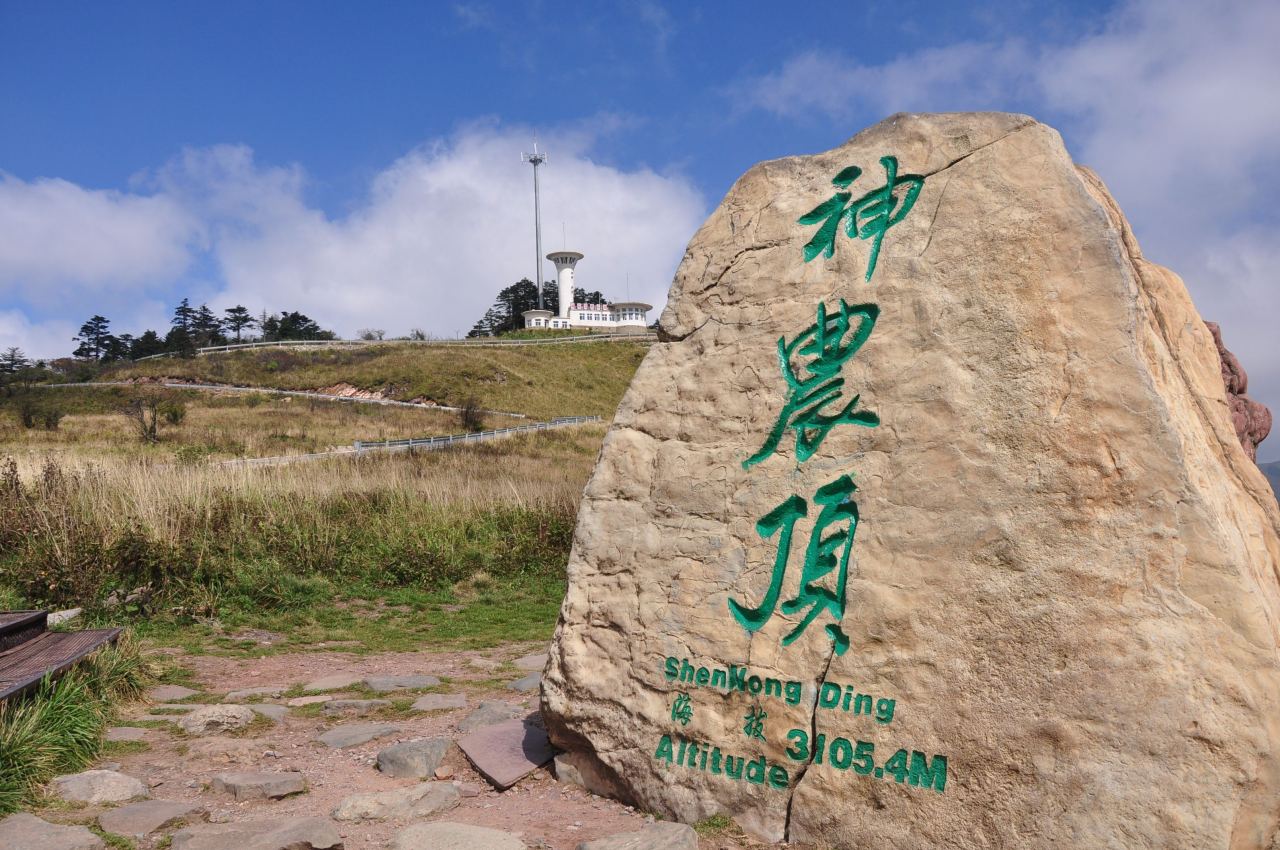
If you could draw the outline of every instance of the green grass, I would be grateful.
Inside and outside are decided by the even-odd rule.
[[[202,382],[310,391],[346,382],[362,390],[380,391],[397,400],[421,399],[457,406],[473,395],[484,408],[524,413],[537,419],[576,415],[612,416],[647,348],[646,344],[601,342],[503,348],[470,348],[416,344],[390,344],[347,349],[262,349],[227,353],[187,359],[165,358],[111,368],[101,380],[114,380],[130,377],[164,377],[190,379]]]
[[[358,654],[438,648],[480,649],[513,642],[549,640],[566,586],[561,574],[549,573],[517,576],[501,580],[481,576],[448,588],[433,591],[410,587],[355,586],[342,590],[325,582],[325,596],[312,604],[270,609],[253,606],[231,606],[221,610],[218,629],[211,624],[171,618],[157,618],[136,624],[138,634],[154,644],[180,647],[189,653],[233,657],[258,657],[310,649],[321,643],[358,641],[342,650]],[[285,634],[287,640],[267,646],[228,640],[224,633],[247,628],[261,628]],[[370,610],[350,603],[369,601],[408,610]]]
[[[58,775],[77,771],[92,762],[103,750],[102,734],[117,701],[139,697],[146,681],[144,665],[134,640],[124,636],[118,645],[100,650],[57,681],[47,679],[33,692],[0,705],[0,816],[16,811],[22,804],[33,800],[41,784]]]

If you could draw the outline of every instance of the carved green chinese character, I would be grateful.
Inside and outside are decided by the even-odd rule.
[[[684,693],[679,693],[674,700],[671,711],[671,719],[686,727],[692,719],[693,711],[691,701],[688,695]]]
[[[768,715],[757,703],[752,706],[744,717],[744,722],[743,733],[749,738],[756,738],[761,740],[765,740],[764,729],[764,722]]]
[[[839,626],[844,614],[848,564],[859,517],[857,504],[852,498],[857,489],[850,476],[845,475],[819,489],[813,499],[821,508],[809,538],[796,596],[781,603],[782,612],[788,614],[804,612],[803,618],[782,640],[782,645],[791,645],[819,615],[827,611],[836,622],[824,627],[838,654],[843,654],[850,642]],[[807,516],[809,507],[803,498],[792,496],[757,522],[757,533],[766,540],[782,529],[769,586],[760,605],[755,608],[748,608],[732,598],[728,602],[731,612],[740,625],[752,633],[764,627],[775,611],[789,562],[791,540],[798,520]],[[823,581],[834,572],[834,581]]]
[[[873,240],[865,280],[870,281],[874,273],[885,232],[904,219],[914,205],[923,185],[924,176],[912,174],[898,175],[898,160],[892,156],[885,156],[879,160],[886,173],[886,183],[853,201],[851,191],[841,191],[799,219],[798,223],[805,225],[820,224],[819,230],[803,249],[805,262],[811,261],[820,255],[832,258],[839,229],[842,222],[848,237]],[[857,166],[849,166],[838,173],[831,183],[839,189],[844,190],[863,173]],[[901,200],[894,193],[902,188]]]
[[[816,323],[803,331],[790,342],[780,337],[778,345],[780,367],[787,386],[787,399],[775,425],[761,449],[742,463],[747,468],[762,461],[774,452],[788,428],[795,433],[797,462],[803,462],[812,456],[830,431],[839,424],[850,424],[873,427],[879,424],[879,417],[872,411],[857,409],[860,397],[856,394],[842,406],[844,381],[840,373],[843,365],[853,357],[869,337],[879,315],[879,308],[873,304],[850,305],[842,300],[839,309],[829,315],[825,306],[819,303]]]

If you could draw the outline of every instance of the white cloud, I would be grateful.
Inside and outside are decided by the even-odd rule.
[[[1280,78],[1280,5],[1239,0],[1215,4],[1136,0],[1121,6],[1099,31],[1069,44],[1033,50],[1016,41],[959,44],[907,54],[880,65],[867,65],[842,55],[806,53],[793,58],[774,73],[749,81],[738,88],[755,107],[789,119],[816,112],[839,124],[903,110],[1031,109],[1063,130],[1078,161],[1094,166],[1122,205],[1149,258],[1172,268],[1184,278],[1203,316],[1222,324],[1226,344],[1238,354],[1250,375],[1250,393],[1280,414],[1280,362],[1274,342],[1275,317],[1280,314],[1278,217],[1271,202],[1280,168],[1280,99],[1275,90]],[[1279,433],[1262,446],[1262,458],[1280,459]]]
[[[491,303],[499,288],[535,273],[531,168],[518,159],[532,133],[480,124],[405,155],[376,177],[366,200],[345,216],[332,219],[301,201],[301,178],[294,170],[256,169],[243,148],[189,154],[165,172],[160,181],[214,220],[215,250],[226,288],[219,300],[272,309],[300,309],[347,335],[362,327],[380,327],[397,334],[416,326],[440,335],[464,334]],[[626,276],[630,274],[632,296],[661,306],[685,244],[706,213],[703,199],[687,180],[646,170],[628,171],[594,162],[589,155],[591,135],[583,132],[567,132],[543,138],[552,160],[542,169],[544,253],[561,245],[562,221],[572,247],[586,253],[577,275],[580,285],[619,300],[626,295]]]
[[[186,271],[190,258],[190,246],[200,233],[199,222],[170,198],[86,189],[63,180],[49,179],[27,182],[0,172],[0,295],[19,295],[40,304],[62,303],[76,291],[128,288],[170,280]]]
[[[1002,43],[965,42],[915,52],[882,64],[865,64],[839,54],[821,51],[806,51],[787,61],[778,71],[747,81],[733,90],[744,102],[786,118],[802,118],[820,115],[837,122],[846,122],[866,113],[886,115],[896,112],[936,110],[957,111],[986,109],[1007,101],[1012,90],[1028,85],[1029,51],[1018,41]]]
[[[0,310],[0,351],[16,345],[31,359],[50,359],[67,355],[74,345],[71,341],[78,327],[69,321],[59,319],[33,323],[23,312],[16,310]]]
[[[416,327],[441,336],[467,332],[504,286],[535,274],[531,167],[519,161],[533,131],[480,123],[406,154],[375,177],[366,196],[343,215],[329,216],[306,201],[307,177],[299,166],[259,166],[248,147],[228,145],[185,151],[157,170],[135,177],[135,194],[91,191],[64,181],[25,182],[6,177],[0,185],[0,298],[42,305],[86,289],[103,288],[68,322],[32,325],[16,309],[0,315],[0,344],[17,344],[41,354],[65,355],[78,322],[97,311],[110,317],[117,332],[166,327],[165,310],[145,295],[156,281],[198,267],[164,294],[175,300],[185,295],[219,308],[242,302],[253,310],[300,310],[349,337],[362,327],[380,327],[395,335]],[[705,216],[705,201],[686,178],[644,170],[627,171],[592,160],[593,131],[577,129],[542,136],[552,160],[542,168],[544,253],[562,246],[562,231],[586,257],[578,269],[578,284],[618,300],[630,295],[660,308],[687,240]],[[602,115],[593,132],[609,132],[620,120]],[[544,262],[548,280],[555,271]]]

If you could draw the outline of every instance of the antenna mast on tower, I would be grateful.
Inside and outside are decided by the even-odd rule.
[[[543,283],[540,214],[540,205],[538,168],[547,161],[547,153],[538,151],[537,142],[535,137],[533,153],[521,153],[521,161],[532,164],[534,176],[535,213],[536,265],[536,278],[538,294],[538,309],[542,310],[544,306],[543,291]]]

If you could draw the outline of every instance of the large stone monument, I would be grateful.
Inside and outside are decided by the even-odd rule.
[[[553,739],[587,783],[683,822],[725,812],[756,835],[843,848],[1280,848],[1280,508],[1237,437],[1215,343],[1177,275],[1145,260],[1122,214],[1096,175],[1072,163],[1057,132],[1022,115],[990,114],[895,115],[828,153],[761,163],[742,177],[688,246],[660,323],[666,340],[651,349],[624,399],[583,499],[569,569],[569,585],[544,684],[543,709]]]

